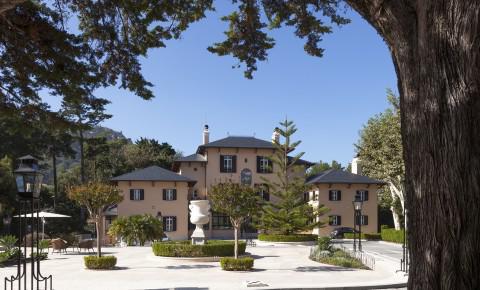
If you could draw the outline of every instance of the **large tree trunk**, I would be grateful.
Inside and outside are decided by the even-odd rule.
[[[480,163],[480,1],[454,0],[384,1],[370,0],[356,1],[347,1],[368,20],[384,38],[391,51],[398,78],[398,83],[401,99],[402,129],[406,175],[406,201],[408,212],[408,239],[411,257],[408,289],[480,289]]]

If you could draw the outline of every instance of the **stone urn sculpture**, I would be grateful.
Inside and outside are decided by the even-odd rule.
[[[203,229],[203,225],[207,224],[209,221],[209,216],[210,204],[208,200],[192,200],[189,205],[190,213],[190,223],[197,225],[191,237],[192,239],[192,244],[205,244],[206,240],[205,234]]]

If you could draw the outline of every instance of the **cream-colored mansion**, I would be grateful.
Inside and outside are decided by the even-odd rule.
[[[263,184],[262,177],[275,181],[275,167],[269,159],[275,149],[272,142],[251,137],[230,136],[210,143],[208,126],[204,127],[203,142],[194,154],[175,160],[172,171],[155,166],[137,170],[111,179],[123,192],[124,198],[112,215],[125,216],[148,213],[162,219],[165,232],[168,238],[176,240],[189,238],[194,226],[189,223],[188,205],[190,200],[199,199],[208,199],[208,190],[212,185],[229,180],[255,187],[263,198],[275,202],[275,197],[269,195],[268,188]],[[327,235],[333,228],[341,226],[353,227],[353,213],[352,202],[356,195],[364,198],[364,209],[361,221],[365,232],[377,232],[377,190],[382,182],[360,175],[334,170],[309,178],[308,183],[312,185],[312,191],[304,195],[307,201],[313,206],[324,203],[330,210],[328,216],[329,225],[314,232]],[[209,225],[204,228],[210,238],[231,238],[233,233],[228,216],[212,212]],[[300,159],[297,163],[307,169],[313,164]],[[116,216],[111,216],[107,221],[107,228],[109,221]],[[279,138],[275,132],[272,138]]]

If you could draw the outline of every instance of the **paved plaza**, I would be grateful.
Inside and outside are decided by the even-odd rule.
[[[395,273],[396,263],[387,259],[377,259],[375,270],[361,270],[349,269],[321,264],[308,259],[310,246],[294,244],[278,244],[258,242],[256,247],[248,247],[246,251],[255,257],[255,270],[251,272],[227,272],[220,269],[218,262],[193,261],[184,259],[177,259],[158,257],[154,256],[150,247],[104,248],[104,253],[118,256],[117,270],[101,271],[86,270],[83,265],[83,254],[71,252],[64,254],[50,254],[48,260],[42,262],[42,273],[53,275],[53,285],[55,290],[98,289],[106,290],[139,289],[157,290],[170,289],[192,289],[196,290],[217,289],[225,290],[234,289],[265,289],[339,287],[370,285],[380,285],[397,284],[407,280],[401,273]],[[0,268],[0,276],[3,285],[4,277],[15,273],[16,267]],[[247,281],[258,281],[264,286],[258,287],[247,287]]]

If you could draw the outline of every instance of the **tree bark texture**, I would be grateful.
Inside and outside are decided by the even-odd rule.
[[[409,233],[408,238],[411,256],[408,289],[480,289],[480,87],[480,1],[454,0],[397,0],[393,1],[367,0],[349,0],[348,3],[373,25],[386,42],[391,52],[398,79],[398,86],[401,98],[402,130],[406,176],[405,186]]]
[[[103,240],[103,216],[100,214],[99,214],[96,220],[97,242],[97,256],[100,257],[101,257],[101,248]]]

